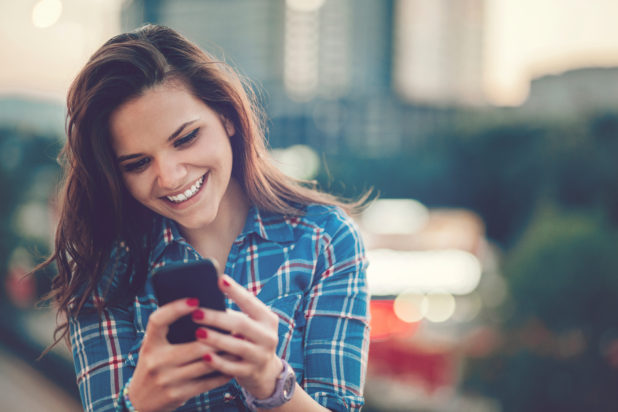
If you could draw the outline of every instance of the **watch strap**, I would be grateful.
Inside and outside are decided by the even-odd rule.
[[[258,399],[241,386],[241,390],[245,399],[247,405],[252,412],[257,411],[257,408],[263,408],[268,409],[280,406],[291,400],[296,384],[296,380],[294,371],[288,363],[284,359],[280,359],[283,365],[282,370],[277,379],[274,391],[270,397],[263,399]]]

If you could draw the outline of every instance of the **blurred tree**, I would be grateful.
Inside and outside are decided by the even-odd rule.
[[[548,183],[547,166],[548,155],[546,133],[543,129],[522,125],[506,125],[479,131],[476,135],[461,136],[453,141],[450,153],[451,179],[455,180],[453,197],[457,200],[457,206],[470,208],[481,215],[486,224],[488,236],[503,246],[510,246],[526,225],[537,204],[539,198]]]
[[[6,298],[6,278],[10,265],[14,259],[16,250],[23,249],[29,252],[33,264],[38,263],[50,250],[49,237],[52,227],[51,222],[43,219],[49,219],[48,209],[51,195],[54,191],[59,174],[59,166],[55,160],[60,148],[60,142],[56,136],[39,136],[23,130],[5,128],[0,130],[0,189],[3,194],[3,200],[0,204],[0,278],[2,282],[1,289]],[[39,273],[37,277],[37,297],[48,291],[50,273]],[[48,236],[34,236],[27,228],[35,228]],[[5,311],[11,308],[5,304],[11,299],[3,299]],[[30,209],[24,209],[24,205],[30,205]]]
[[[479,213],[486,223],[488,236],[504,246],[509,246],[525,226],[539,199],[549,183],[548,171],[551,167],[547,150],[547,137],[544,129],[518,125],[510,125],[479,130],[468,134],[461,134],[455,130],[418,146],[412,151],[402,150],[399,155],[386,158],[359,158],[349,154],[325,157],[326,167],[317,178],[321,186],[350,197],[364,188],[373,187],[377,189],[382,197],[407,197],[414,198],[429,206],[464,207]],[[345,182],[345,188],[331,187],[331,181]]]
[[[600,215],[585,210],[566,212],[547,208],[536,214],[530,226],[507,258],[504,269],[512,296],[507,321],[504,325],[504,345],[491,357],[470,362],[465,388],[484,392],[501,400],[504,411],[585,411],[618,411],[618,373],[615,355],[618,342],[618,262],[618,236]]]
[[[553,137],[555,149],[555,196],[559,203],[569,206],[598,208],[606,211],[610,221],[614,226],[618,226],[618,163],[616,159],[618,155],[618,114],[612,113],[592,114],[587,121],[572,125],[571,130],[564,130]]]

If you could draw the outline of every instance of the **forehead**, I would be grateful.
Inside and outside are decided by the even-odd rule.
[[[166,139],[183,123],[209,115],[212,110],[192,93],[181,81],[169,81],[148,89],[140,95],[120,105],[112,114],[109,122],[112,144],[116,152],[128,150],[139,147],[145,143]]]

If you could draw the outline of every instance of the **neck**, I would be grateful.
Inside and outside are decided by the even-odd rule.
[[[190,245],[191,244],[202,257],[215,258],[219,264],[221,270],[223,270],[227,261],[227,257],[234,241],[243,230],[250,205],[248,198],[237,181],[232,178],[219,206],[217,215],[214,221],[204,227],[192,229],[180,228],[182,234]]]

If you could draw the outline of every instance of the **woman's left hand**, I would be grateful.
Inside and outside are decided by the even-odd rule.
[[[259,399],[267,398],[274,392],[276,380],[283,367],[282,363],[276,354],[276,350],[278,342],[278,317],[262,302],[250,292],[226,275],[222,275],[219,280],[219,287],[228,297],[238,305],[242,312],[230,310],[220,311],[202,308],[196,310],[193,314],[193,321],[204,326],[198,330],[198,339],[213,349],[203,357],[204,361],[209,363],[211,367],[227,375],[234,376],[241,386]],[[211,330],[208,326],[230,331],[230,335]],[[230,357],[220,353],[225,352]]]

